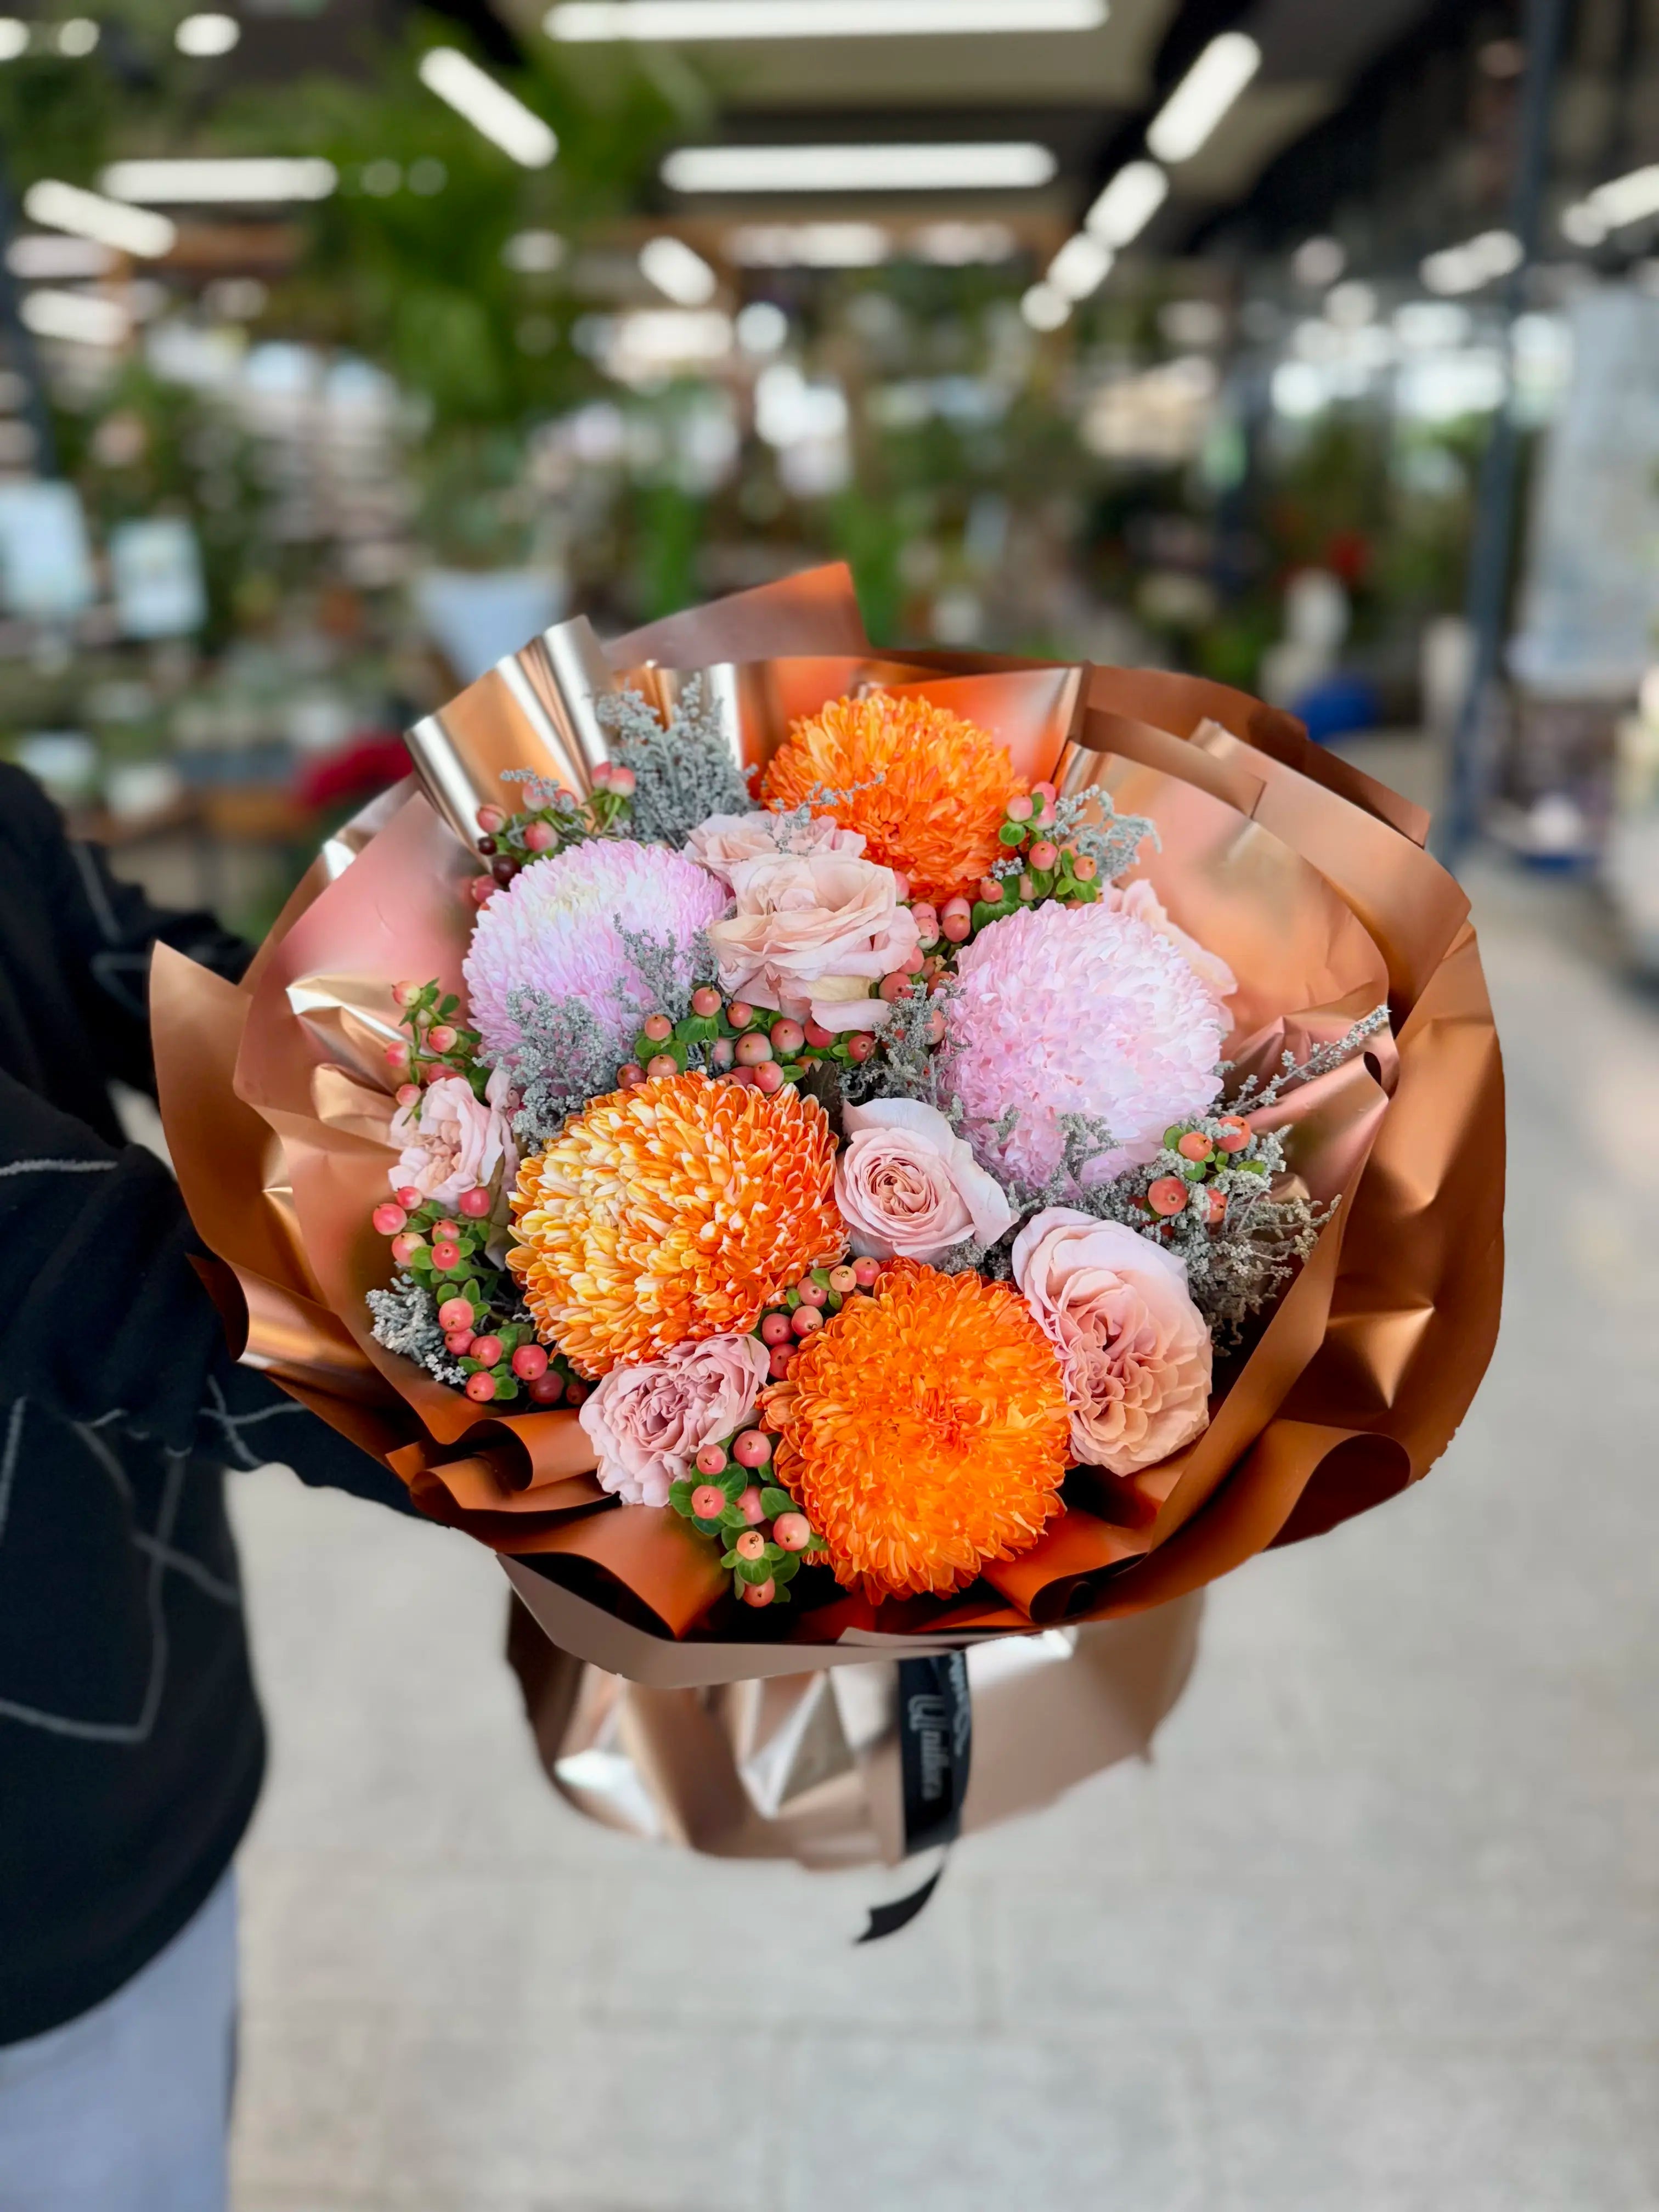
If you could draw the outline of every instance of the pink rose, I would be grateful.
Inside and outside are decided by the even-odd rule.
[[[1072,1419],[1071,1448],[1076,1462],[1126,1476],[1168,1457],[1207,1427],[1212,1356],[1209,1331],[1188,1291],[1184,1267],[1176,1257],[1125,1224],[1102,1221],[1073,1208],[1049,1208],[1035,1216],[1020,1231],[1012,1247],[1015,1279],[1034,1316],[1060,1354]]]
[[[930,1264],[969,1237],[989,1245],[1012,1226],[1014,1214],[1000,1185],[975,1163],[969,1146],[957,1136],[943,1114],[919,1101],[896,1099],[845,1107],[842,1123],[848,1133],[838,1157],[835,1194],[855,1255],[885,1259],[899,1255]]]
[[[598,1476],[604,1487],[630,1504],[665,1507],[672,1483],[687,1476],[697,1450],[705,1443],[724,1440],[751,1413],[769,1372],[769,1352],[755,1336],[732,1336],[678,1343],[657,1360],[614,1368],[600,1380],[580,1408],[578,1418],[598,1453]]]
[[[716,815],[693,830],[684,848],[686,855],[731,885],[732,868],[744,860],[775,856],[781,851],[801,858],[821,853],[839,853],[856,858],[865,852],[866,840],[861,833],[843,829],[828,816],[815,817],[804,824],[792,816],[758,811],[742,815]]]
[[[1174,924],[1150,882],[1142,878],[1124,887],[1107,885],[1101,903],[1140,919],[1179,951],[1219,1005],[1234,994],[1238,988],[1236,975],[1224,961]]]
[[[516,1180],[519,1161],[509,1120],[510,1079],[503,1068],[490,1074],[484,1100],[479,1101],[465,1077],[448,1076],[429,1085],[415,1107],[398,1109],[390,1123],[390,1140],[404,1149],[387,1177],[393,1189],[413,1184],[426,1200],[452,1208],[469,1189],[490,1186],[500,1170],[504,1188]]]
[[[830,852],[803,856],[774,854],[737,862],[731,872],[736,912],[707,928],[724,988],[754,1002],[836,1030],[878,1027],[890,1011],[886,1003],[870,995],[872,985],[901,967],[919,945],[917,928],[908,908],[900,904],[893,872],[856,856]]]

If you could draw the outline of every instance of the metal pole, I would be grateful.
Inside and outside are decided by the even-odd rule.
[[[1502,292],[1505,388],[1482,459],[1469,570],[1468,611],[1474,648],[1471,681],[1453,736],[1446,804],[1437,829],[1435,848],[1454,867],[1480,831],[1486,773],[1481,743],[1486,705],[1501,671],[1520,447],[1515,407],[1514,325],[1525,304],[1528,271],[1536,256],[1549,152],[1549,126],[1560,50],[1571,0],[1528,0],[1524,33],[1527,61],[1516,173],[1511,191],[1510,225],[1522,252]]]

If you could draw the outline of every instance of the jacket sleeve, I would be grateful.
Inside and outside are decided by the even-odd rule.
[[[100,847],[69,838],[57,810],[40,789],[21,776],[7,787],[7,799],[47,895],[64,972],[97,1049],[102,1074],[154,1096],[155,1086],[148,1015],[148,981],[152,948],[162,941],[230,980],[239,980],[252,956],[252,948],[204,911],[174,911],[154,907],[142,890],[113,876]]]
[[[8,1322],[0,1367],[0,1403],[25,1398],[69,1422],[155,1437],[166,1448],[246,1467],[280,1460],[309,1484],[336,1487],[411,1513],[416,1511],[402,1483],[258,1374],[232,1362],[216,1310],[190,1261],[198,1245],[178,1188],[162,1164],[142,1146],[115,1147],[10,1075],[0,1071],[0,1245]]]

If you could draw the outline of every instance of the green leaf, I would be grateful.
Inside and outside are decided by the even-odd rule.
[[[690,1504],[694,1486],[688,1480],[682,1480],[671,1484],[670,1502],[676,1510],[689,1517],[690,1513]]]
[[[737,1504],[730,1504],[720,1515],[720,1524],[741,1531],[750,1526],[746,1515]]]
[[[459,1000],[457,995],[452,994],[445,996],[438,1009],[440,1018],[446,1021],[459,1009]]]
[[[780,1583],[775,1589],[773,1604],[787,1604],[793,1601],[787,1588],[783,1583]]]
[[[999,839],[1003,845],[1012,848],[1019,847],[1024,844],[1027,832],[1026,825],[1005,821],[999,832]]]
[[[708,1537],[718,1537],[720,1531],[720,1523],[693,1514],[687,1515],[700,1533]]]
[[[724,1569],[735,1571],[742,1564],[735,1550],[729,1550],[721,1557],[720,1565]]]
[[[775,1520],[782,1514],[796,1510],[794,1502],[788,1493],[777,1487],[768,1486],[762,1489],[762,1507],[767,1518]]]
[[[738,1559],[736,1571],[740,1579],[752,1584],[758,1584],[773,1578],[770,1567],[763,1558],[756,1560]]]
[[[814,1532],[811,1537],[805,1548],[807,1554],[828,1549],[827,1541],[819,1533]]]
[[[721,1034],[721,1027],[719,1017],[690,1015],[678,1024],[676,1034],[684,1044],[711,1042]]]
[[[720,1486],[723,1488],[729,1501],[735,1504],[749,1484],[749,1472],[732,1463],[717,1480]]]
[[[799,1555],[785,1553],[780,1560],[775,1569],[775,1576],[781,1587],[786,1585],[798,1573],[801,1563]]]

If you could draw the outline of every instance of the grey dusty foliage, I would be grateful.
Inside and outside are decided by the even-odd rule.
[[[1334,1071],[1356,1055],[1370,1038],[1389,1026],[1389,1008],[1383,1003],[1359,1020],[1340,1038],[1317,1048],[1306,1062],[1297,1063],[1293,1054],[1287,1050],[1282,1054],[1279,1071],[1264,1088],[1255,1076],[1247,1079],[1229,1103],[1230,1110],[1245,1115],[1276,1104],[1285,1091]]]
[[[632,834],[641,841],[683,848],[691,831],[713,814],[747,812],[753,802],[735,760],[715,702],[707,700],[702,676],[690,680],[665,727],[641,694],[629,689],[595,701],[598,719],[615,735],[615,760],[632,771],[635,779],[631,816]]]
[[[557,1137],[569,1115],[582,1110],[592,1097],[613,1087],[617,1066],[614,1030],[601,1024],[590,1007],[574,996],[556,1000],[544,990],[526,986],[509,994],[507,1010],[518,1034],[514,1044],[498,1056],[498,1064],[506,1067],[521,1103],[514,1121],[515,1134],[526,1150],[538,1150]]]
[[[930,1033],[934,1012],[947,1014],[950,989],[932,995],[925,980],[917,977],[908,994],[896,1000],[878,1034],[883,1048],[866,1062],[841,1070],[842,1095],[849,1103],[860,1103],[880,1098],[915,1098],[948,1114],[953,1122],[960,1117],[961,1108],[953,1101],[949,1104],[940,1097],[941,1056]]]
[[[388,1351],[415,1361],[441,1382],[459,1389],[465,1383],[465,1372],[448,1353],[433,1295],[407,1273],[399,1273],[392,1287],[370,1289],[366,1300],[374,1316],[372,1333],[376,1341]]]

